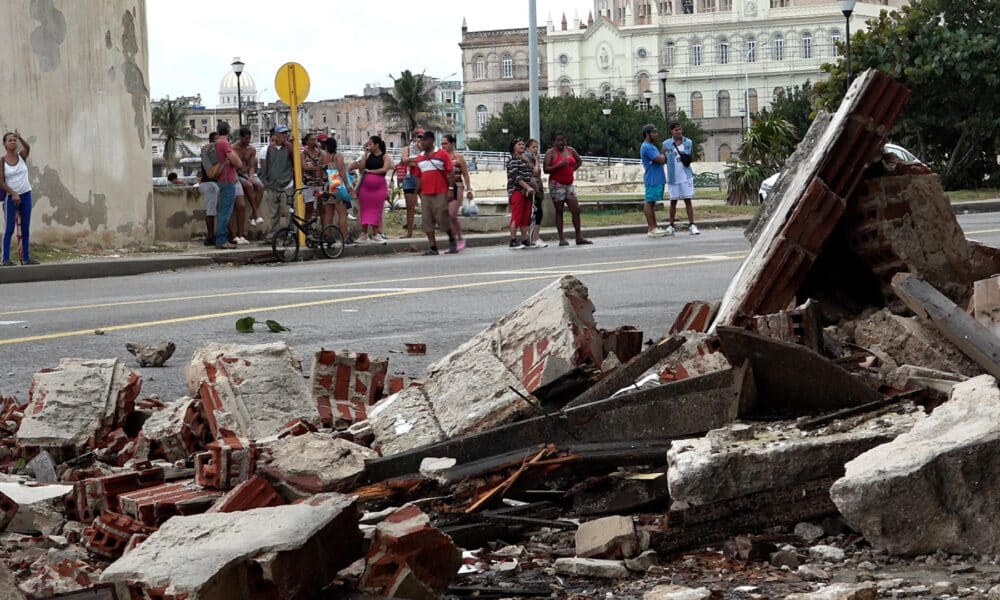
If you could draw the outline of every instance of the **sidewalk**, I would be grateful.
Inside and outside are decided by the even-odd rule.
[[[161,271],[210,266],[214,264],[249,264],[273,262],[270,247],[256,244],[230,251],[221,251],[194,245],[188,250],[183,252],[115,258],[90,258],[28,266],[0,268],[0,283],[22,283],[135,275]],[[426,238],[421,234],[413,239],[394,239],[384,244],[367,244],[347,247],[342,257],[335,260],[348,260],[352,258],[391,254],[414,254],[426,250]],[[646,227],[644,223],[630,224],[586,229],[585,235],[590,238],[640,234],[645,233]],[[1000,199],[955,203],[951,206],[956,214],[1000,212]],[[507,245],[510,235],[506,232],[465,235],[467,248]],[[698,222],[699,228],[707,232],[716,228],[747,227],[751,218],[729,218]],[[554,239],[555,228],[545,228],[542,233],[544,238],[550,241]],[[304,247],[301,254],[307,256],[312,252]],[[677,235],[687,235],[683,229]]]

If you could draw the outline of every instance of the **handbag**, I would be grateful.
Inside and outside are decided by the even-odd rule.
[[[327,182],[329,187],[329,191],[337,198],[349,204],[352,199],[349,186],[353,186],[354,178],[352,173],[347,173],[347,179],[348,185],[344,185],[344,182],[337,168],[327,168]]]

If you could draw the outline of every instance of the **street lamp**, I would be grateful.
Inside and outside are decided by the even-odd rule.
[[[606,152],[608,175],[609,181],[611,177],[610,164],[610,142],[609,123],[612,110],[610,107],[601,109],[605,119],[606,141]]]
[[[661,104],[665,121],[669,120],[667,109],[666,82],[668,75],[668,70],[665,68],[661,68],[657,74],[661,83]]]
[[[846,43],[846,63],[847,85],[849,87],[852,81],[851,49],[850,42],[850,20],[857,0],[839,0],[840,9],[845,18],[846,28],[845,27]]]
[[[242,128],[243,123],[242,118],[242,104],[241,85],[240,80],[242,72],[243,72],[244,64],[239,57],[235,57],[231,65],[237,79],[238,112],[238,118],[239,124]]]
[[[508,135],[510,129],[506,127],[501,127],[501,131],[504,137],[504,142],[505,154],[507,154],[509,159],[509,151],[510,151]]]
[[[650,90],[645,90],[642,95],[645,103],[644,107],[647,111],[651,109],[651,99],[654,93]]]

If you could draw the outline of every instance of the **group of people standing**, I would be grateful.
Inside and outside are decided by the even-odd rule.
[[[645,191],[644,214],[646,219],[649,237],[674,236],[677,202],[683,199],[689,224],[688,228],[690,235],[699,235],[700,231],[695,224],[692,203],[694,192],[694,177],[691,165],[694,159],[694,146],[692,140],[683,135],[683,129],[679,122],[670,124],[671,137],[658,146],[659,134],[655,125],[647,124],[642,127],[643,142],[640,148],[640,156],[644,170],[644,185]],[[669,225],[665,230],[657,225],[655,214],[655,205],[662,200],[666,189],[670,198]]]

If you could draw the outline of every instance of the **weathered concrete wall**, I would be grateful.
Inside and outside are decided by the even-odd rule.
[[[0,88],[0,130],[19,129],[33,148],[28,162],[35,206],[32,221],[32,241],[65,245],[88,244],[106,246],[153,241],[153,201],[150,174],[150,110],[146,11],[146,0],[28,0],[3,3],[0,13],[0,35],[5,41],[5,82]]]

